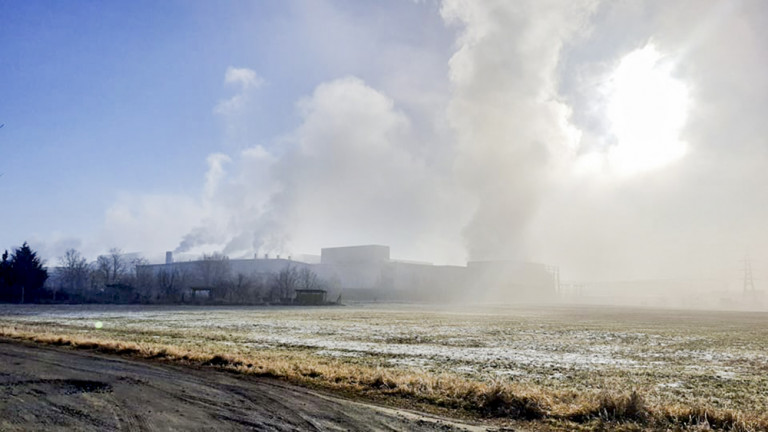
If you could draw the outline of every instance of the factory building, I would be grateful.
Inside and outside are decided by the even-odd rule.
[[[358,298],[362,300],[404,300],[425,301],[430,300],[453,301],[457,300],[518,302],[545,301],[554,298],[556,291],[556,276],[543,264],[503,261],[483,261],[471,262],[466,266],[446,266],[427,263],[396,260],[390,258],[390,247],[379,245],[324,248],[321,251],[321,262],[313,268],[318,275],[343,291],[346,298]]]
[[[233,274],[254,275],[261,275],[265,276],[275,274],[288,267],[294,267],[299,269],[312,267],[313,265],[280,257],[271,258],[267,255],[261,257],[254,255],[254,259],[227,259],[226,261],[229,272]],[[179,271],[193,280],[198,277],[204,277],[205,272],[218,270],[210,267],[216,267],[217,260],[208,260],[174,261],[172,252],[166,252],[166,260],[165,264],[154,264],[139,266],[144,270],[148,271],[154,274],[164,271],[167,272],[173,270]]]
[[[251,259],[231,259],[226,261],[232,274],[241,274],[265,280],[287,268],[309,269],[323,281],[329,296],[343,295],[344,300],[377,301],[428,301],[517,302],[544,301],[554,298],[556,291],[556,276],[543,264],[502,261],[480,261],[470,262],[465,266],[447,266],[428,263],[397,260],[390,258],[390,247],[382,245],[360,245],[362,246],[330,247],[321,249],[320,263],[312,264],[290,259],[255,256]],[[168,251],[165,264],[145,266],[154,273],[174,269],[192,276],[187,283],[191,286],[205,286],[205,261],[174,262],[172,254]]]

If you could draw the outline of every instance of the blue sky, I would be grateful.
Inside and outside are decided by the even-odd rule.
[[[768,8],[760,0],[658,2],[581,0],[576,2],[443,0],[226,2],[190,1],[73,2],[0,0],[0,193],[2,216],[0,248],[12,248],[28,240],[51,264],[71,246],[92,258],[114,246],[160,260],[167,249],[186,257],[218,250],[236,258],[256,253],[317,254],[322,246],[378,243],[391,245],[395,257],[461,265],[468,259],[511,259],[559,264],[566,278],[726,277],[746,251],[755,256],[757,272],[768,270],[767,184],[766,105],[768,98]]]
[[[190,11],[178,4],[153,2],[116,4],[106,7],[97,1],[67,4],[57,2],[6,2],[3,6],[2,39],[6,45],[2,71],[3,91],[2,118],[6,125],[3,138],[3,194],[26,209],[13,215],[14,235],[3,239],[15,243],[32,234],[45,235],[52,230],[72,231],[80,235],[101,222],[104,208],[118,191],[127,189],[184,190],[199,185],[198,172],[205,157],[220,141],[210,109],[221,92],[221,70],[235,54],[214,47],[228,47],[226,36],[214,31],[216,18],[201,10]],[[201,53],[211,61],[199,62]]]
[[[0,74],[3,101],[0,107],[3,129],[0,171],[4,173],[0,189],[4,201],[25,210],[6,213],[6,225],[13,228],[2,233],[3,246],[10,247],[30,238],[45,240],[53,233],[75,237],[86,236],[103,222],[104,211],[122,191],[195,194],[202,186],[207,154],[259,143],[265,144],[294,127],[298,120],[294,103],[320,83],[337,76],[369,73],[378,61],[373,57],[363,63],[345,59],[375,48],[382,38],[407,44],[409,37],[422,37],[402,33],[394,26],[384,34],[354,35],[370,25],[381,28],[398,21],[398,25],[422,25],[421,16],[436,7],[403,2],[386,6],[380,3],[342,2],[331,6],[316,2],[229,2],[221,5],[210,2],[9,2],[0,3],[3,19],[0,36],[4,46]],[[228,136],[224,123],[214,112],[216,104],[238,90],[224,83],[225,72],[229,66],[251,68],[267,81],[253,103],[244,136]],[[354,20],[382,12],[373,23],[357,24]],[[432,29],[407,29],[418,33],[447,31],[442,26]],[[320,15],[331,27],[312,21],[312,13]],[[440,24],[439,17],[433,13],[432,24]]]

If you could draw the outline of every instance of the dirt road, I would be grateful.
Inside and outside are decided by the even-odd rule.
[[[246,377],[206,368],[200,369],[114,357],[87,352],[21,344],[0,340],[0,430],[183,430],[333,431],[338,430],[390,431],[395,430],[423,431],[486,430],[480,427],[458,424],[405,411],[398,411],[332,397],[270,379]]]

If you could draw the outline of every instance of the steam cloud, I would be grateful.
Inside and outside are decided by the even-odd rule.
[[[356,78],[348,77],[319,85],[312,95],[297,104],[303,119],[302,125],[271,153],[261,147],[250,148],[240,155],[240,167],[234,177],[225,178],[223,163],[229,160],[222,155],[210,158],[204,199],[212,215],[184,238],[176,251],[185,252],[196,246],[225,241],[224,253],[242,253],[246,251],[287,252],[292,238],[312,239],[316,242],[385,242],[404,237],[418,238],[421,232],[429,231],[425,225],[433,218],[439,217],[430,206],[440,185],[432,176],[424,160],[412,151],[413,136],[408,118],[394,107],[393,101]]]
[[[323,246],[376,243],[391,244],[394,255],[458,264],[467,259],[518,259],[560,264],[567,276],[578,279],[665,277],[731,277],[745,251],[752,253],[758,275],[768,262],[767,201],[765,196],[768,124],[764,120],[768,95],[768,75],[753,73],[768,69],[768,46],[763,43],[768,13],[761,2],[682,1],[673,3],[504,1],[443,0],[439,14],[457,37],[440,73],[418,75],[424,79],[445,80],[448,96],[404,99],[376,77],[343,77],[322,83],[297,104],[301,124],[273,141],[249,146],[238,153],[211,155],[202,195],[192,205],[184,200],[183,209],[196,213],[193,222],[184,218],[185,233],[176,251],[222,250],[232,256],[269,252],[314,252]],[[585,160],[605,165],[613,141],[596,138],[607,131],[599,87],[623,56],[652,40],[661,52],[677,55],[676,74],[688,83],[695,102],[681,139],[690,145],[688,154],[675,164],[627,178],[612,177],[609,168],[583,172]],[[239,92],[216,107],[215,112],[233,124],[246,121],[241,114],[265,82],[254,70],[229,68],[224,79]],[[398,73],[398,56],[392,55],[386,73]],[[418,117],[427,106],[435,114],[431,122]],[[692,9],[701,14],[702,20],[689,19]],[[128,221],[135,226],[147,210]]]
[[[462,25],[457,51],[450,60],[450,76],[455,90],[448,108],[448,117],[457,137],[456,172],[473,199],[472,207],[476,209],[465,230],[469,257],[473,259],[527,259],[524,235],[525,227],[536,210],[539,199],[557,165],[556,157],[575,148],[579,134],[568,124],[569,108],[558,100],[556,73],[560,51],[565,41],[579,30],[590,9],[588,3],[570,2],[568,7],[552,2],[494,2],[445,1],[442,13],[447,22]]]
[[[448,65],[453,94],[446,110],[449,125],[455,136],[440,148],[451,164],[430,164],[430,159],[421,154],[408,117],[387,97],[353,76],[319,85],[312,96],[298,103],[304,122],[274,154],[279,154],[261,168],[270,171],[270,177],[250,185],[249,190],[275,190],[268,200],[258,199],[259,206],[243,205],[250,195],[237,181],[226,186],[228,195],[233,195],[231,188],[241,189],[228,211],[227,222],[209,220],[186,236],[177,250],[182,253],[195,246],[214,242],[228,233],[235,233],[224,246],[224,252],[251,250],[284,251],[292,238],[312,239],[311,244],[368,243],[402,243],[409,250],[416,242],[439,243],[438,237],[457,238],[460,234],[435,233],[430,227],[436,222],[462,231],[470,259],[505,258],[525,258],[522,248],[522,233],[556,163],[554,155],[575,146],[576,132],[567,123],[568,107],[557,101],[556,67],[562,42],[580,28],[584,7],[561,10],[554,5],[539,7],[539,2],[486,5],[465,1],[446,1],[441,11],[446,22],[460,28],[457,48]],[[211,160],[205,198],[220,180],[222,164]],[[465,249],[459,243],[453,249]]]

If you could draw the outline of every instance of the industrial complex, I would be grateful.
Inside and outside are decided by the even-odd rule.
[[[308,270],[320,280],[330,299],[342,295],[347,300],[374,301],[430,301],[445,302],[470,300],[474,302],[534,302],[551,300],[556,296],[559,282],[556,269],[542,264],[507,261],[472,261],[463,266],[434,265],[429,263],[402,261],[391,258],[389,246],[377,245],[354,246],[322,248],[319,262],[312,263],[278,256],[256,255],[251,259],[227,259],[228,272],[262,280],[273,278],[285,269]],[[203,261],[175,261],[172,253],[167,251],[165,264],[142,266],[144,270],[156,274],[173,270],[199,274],[201,268],[206,268]],[[205,277],[188,278],[188,288],[192,290],[206,285]]]

